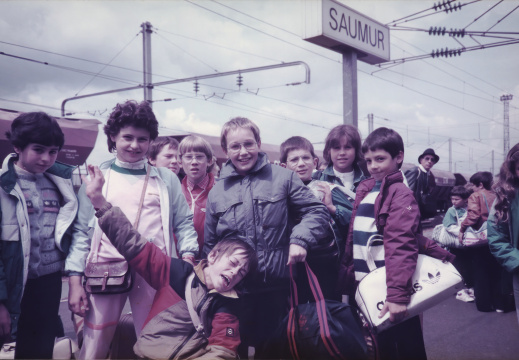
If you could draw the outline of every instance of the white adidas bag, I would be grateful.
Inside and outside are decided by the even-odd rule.
[[[411,318],[440,303],[463,288],[463,281],[460,274],[451,263],[420,254],[418,256],[416,269],[412,279],[412,287],[413,291],[407,309],[407,318]],[[387,294],[386,277],[386,271],[385,267],[381,267],[372,271],[361,280],[359,284],[355,295],[355,299],[361,311],[368,322],[379,332],[387,329],[394,325],[389,319],[389,311],[384,317],[380,318],[378,316],[385,302]],[[375,267],[372,257],[370,262],[368,258],[368,265],[371,269]],[[370,252],[370,246],[368,246],[368,255]]]

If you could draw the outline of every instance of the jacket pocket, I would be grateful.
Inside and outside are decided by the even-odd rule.
[[[1,230],[1,239],[4,241],[19,241],[20,239],[19,229],[19,225],[15,224],[11,225],[2,225]]]
[[[258,197],[256,200],[259,218],[261,219],[261,224],[264,228],[277,227],[281,225],[287,225],[287,215],[288,211],[287,202],[287,198],[286,194],[278,194],[270,197]]]

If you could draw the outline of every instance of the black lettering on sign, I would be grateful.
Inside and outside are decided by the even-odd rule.
[[[337,10],[333,8],[330,8],[330,16],[334,23],[332,26],[332,22],[329,22],[329,24],[332,30],[337,30],[338,23],[337,22],[337,21],[333,15],[337,15]]]
[[[378,48],[380,48],[380,44],[382,43],[382,48],[384,51],[384,33],[382,31],[378,30]]]
[[[346,21],[344,13],[343,13],[341,17],[340,27],[339,30],[340,33],[341,29],[345,29],[345,32],[347,36],[348,34],[348,29],[346,23]]]

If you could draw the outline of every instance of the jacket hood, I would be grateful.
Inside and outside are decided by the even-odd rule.
[[[223,179],[236,176],[244,176],[239,174],[238,174],[235,167],[230,159],[228,159],[223,166],[220,173],[220,179]],[[263,152],[258,152],[258,158],[254,167],[247,173],[253,173],[257,172],[270,163],[267,154]]]

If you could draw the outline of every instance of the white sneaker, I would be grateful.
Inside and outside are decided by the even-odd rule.
[[[474,289],[472,288],[467,288],[469,289],[465,289],[469,296],[470,295],[472,297],[474,297]]]
[[[463,290],[461,290],[457,293],[456,298],[458,300],[460,300],[464,302],[473,302],[474,300],[474,298],[469,295],[465,290],[464,288]]]

